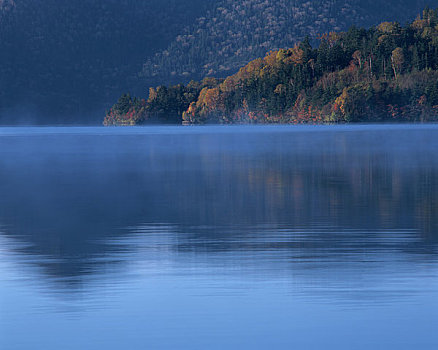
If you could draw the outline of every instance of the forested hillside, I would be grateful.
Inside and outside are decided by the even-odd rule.
[[[124,95],[106,115],[105,124],[136,124],[159,120],[192,123],[289,123],[415,121],[438,120],[438,11],[426,8],[416,20],[404,26],[396,22],[385,22],[369,29],[352,27],[346,32],[331,32],[321,37],[319,45],[313,48],[308,38],[290,48],[272,51],[263,58],[254,59],[235,74],[223,79],[206,78],[200,83],[192,82],[185,86],[181,85],[150,89],[148,101]]]
[[[184,2],[176,0],[0,0],[0,110],[1,122],[12,123],[26,115],[38,115],[36,122],[66,121],[84,122],[91,113],[95,114],[94,123],[107,104],[128,88],[135,90],[138,85],[137,76],[145,59],[160,49],[165,48],[174,37],[186,26],[206,11],[216,0],[189,0]],[[35,120],[23,118],[25,122]]]
[[[206,76],[225,77],[236,72],[251,59],[263,56],[271,49],[291,47],[308,33],[314,43],[318,34],[333,30],[346,29],[352,22],[366,26],[378,23],[382,19],[404,21],[412,18],[428,0],[391,0],[376,2],[368,0],[248,0],[242,1],[218,0],[0,0],[0,123],[70,123],[99,122],[99,117],[124,90],[137,95],[147,94],[147,87],[181,82],[186,83],[193,79],[199,80]]]
[[[221,0],[215,9],[208,12],[206,16],[198,18],[194,25],[186,29],[184,34],[180,35],[165,49],[146,62],[143,68],[143,73],[147,83],[157,77],[161,83],[187,82],[192,79],[201,79],[206,76],[224,77],[235,72],[252,59],[263,56],[270,50],[291,47],[308,34],[313,40],[320,34],[332,31],[346,30],[352,24],[366,27],[377,24],[385,20],[398,21],[402,23],[412,20],[430,1],[425,0],[390,0],[386,1],[354,0],[249,0],[242,1]]]

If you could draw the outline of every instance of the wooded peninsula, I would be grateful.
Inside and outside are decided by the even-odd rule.
[[[307,37],[292,48],[271,51],[265,57],[253,60],[235,74],[225,78],[206,77],[200,82],[192,81],[187,84],[150,88],[148,97],[144,99],[123,94],[106,114],[103,125],[138,125],[152,123],[178,123],[192,124],[215,123],[229,124],[238,123],[314,123],[379,122],[417,122],[438,120],[438,9],[426,9],[413,22],[403,26],[396,22],[386,22],[368,29],[352,27],[347,32],[331,32],[319,36],[317,48],[312,46],[311,39]]]

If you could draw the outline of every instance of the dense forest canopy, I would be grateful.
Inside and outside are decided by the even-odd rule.
[[[389,0],[382,2],[351,0],[248,0],[242,1],[220,0],[0,0],[0,123],[30,122],[43,123],[61,122],[67,123],[100,122],[100,116],[124,90],[137,95],[145,95],[145,87],[181,83],[187,84],[191,80],[200,80],[206,76],[225,77],[236,72],[249,61],[262,56],[270,50],[292,46],[307,34],[312,35],[312,44],[319,33],[346,29],[353,23],[367,27],[388,18],[404,23],[413,19],[429,0]]]
[[[224,79],[205,78],[202,82],[150,89],[148,100],[123,95],[119,101],[106,115],[105,124],[138,124],[152,121],[198,123],[212,122],[217,123],[272,123],[277,122],[298,123],[380,121],[384,120],[411,121],[438,120],[438,10],[426,8],[421,15],[407,25],[402,25],[397,22],[383,22],[377,26],[366,29],[353,26],[347,32],[330,32],[320,36],[320,44],[313,48],[308,37],[291,48],[271,51],[265,57],[253,60],[236,73]]]
[[[249,61],[264,55],[270,50],[292,46],[307,35],[314,39],[321,33],[345,30],[353,24],[365,27],[377,24],[388,19],[402,23],[412,20],[418,12],[428,4],[427,0],[414,1],[410,0],[385,1],[355,0],[249,0],[242,1],[221,0],[215,9],[197,19],[195,23],[175,38],[169,46],[152,57],[144,64],[142,75],[148,80],[159,78],[163,82],[178,83],[201,79],[206,76],[224,77],[234,73]]]
[[[184,2],[177,0],[0,0],[0,122],[13,123],[22,113],[39,114],[41,122],[65,121],[70,122],[84,122],[93,112],[97,116],[124,90],[140,91],[138,75],[144,61],[158,50],[163,49],[187,25],[206,11],[217,0],[188,0]]]

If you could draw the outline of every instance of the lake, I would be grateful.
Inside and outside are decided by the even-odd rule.
[[[0,349],[21,349],[287,349],[438,349],[438,125],[358,125],[354,126],[226,126],[183,127],[169,126],[118,128],[88,127],[0,127]]]

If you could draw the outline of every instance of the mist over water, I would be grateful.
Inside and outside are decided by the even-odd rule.
[[[174,127],[170,126],[122,128],[0,128],[0,337],[1,349],[146,349],[263,349],[270,348],[325,349],[437,349],[438,293],[438,125],[361,125],[349,126]]]

